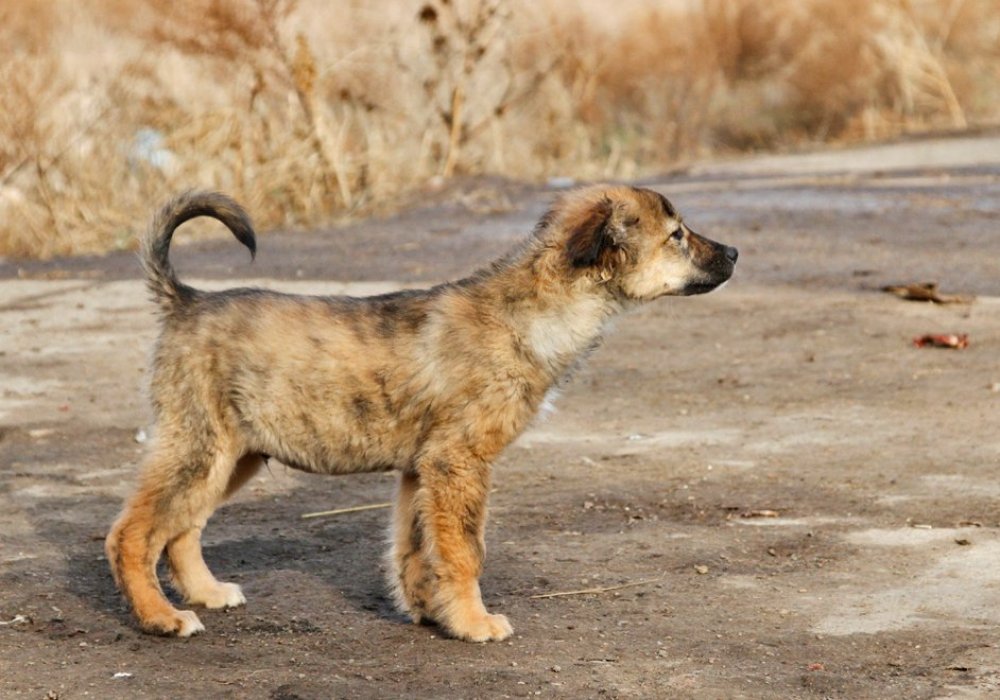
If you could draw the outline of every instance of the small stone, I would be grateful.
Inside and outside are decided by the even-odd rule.
[[[709,570],[708,566],[704,565],[695,565],[694,568],[697,574],[702,575],[707,574]]]

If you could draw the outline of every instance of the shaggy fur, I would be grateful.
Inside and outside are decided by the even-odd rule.
[[[428,289],[365,298],[296,296],[255,289],[203,292],[178,282],[167,258],[173,230],[193,216],[211,216],[223,222],[252,253],[256,242],[248,216],[223,194],[187,193],[165,205],[142,242],[142,262],[161,313],[162,327],[153,362],[151,392],[158,426],[136,490],[106,539],[106,552],[115,579],[145,631],[187,636],[205,629],[194,612],[176,610],[162,593],[156,574],[157,561],[166,549],[174,586],[189,603],[218,609],[246,602],[238,585],[216,581],[201,556],[200,535],[214,509],[254,475],[269,455],[303,472],[334,474],[395,469],[400,472],[389,555],[392,591],[398,606],[416,621],[434,621],[455,637],[472,641],[503,640],[513,632],[505,616],[487,612],[479,592],[491,463],[537,414],[548,391],[599,341],[604,324],[617,313],[660,296],[705,293],[726,281],[733,272],[737,251],[692,233],[662,194],[618,185],[572,191],[557,201],[520,249],[467,278]]]

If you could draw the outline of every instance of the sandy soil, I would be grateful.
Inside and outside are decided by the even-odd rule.
[[[740,265],[728,288],[705,297],[660,301],[622,320],[560,400],[558,412],[511,447],[497,466],[483,590],[489,606],[510,616],[517,633],[509,642],[481,646],[448,640],[435,628],[409,625],[391,609],[381,578],[386,509],[303,521],[305,512],[387,501],[390,476],[310,477],[274,464],[215,516],[206,533],[206,557],[220,577],[242,583],[250,603],[237,611],[201,613],[208,632],[189,641],[149,637],[136,631],[110,579],[100,542],[129,487],[143,448],[135,439],[149,418],[141,388],[155,320],[131,255],[0,266],[0,698],[491,698],[528,696],[578,698],[984,698],[1000,696],[1000,436],[1000,139],[983,137],[973,141],[936,141],[933,165],[923,165],[922,143],[822,156],[710,165],[651,183],[672,197],[694,229],[741,248]],[[246,282],[297,291],[364,293],[435,281],[471,270],[528,232],[552,193],[483,179],[469,182],[397,217],[327,231],[265,236],[254,265],[226,238],[176,248],[181,275],[206,287]],[[903,301],[877,290],[882,284],[935,280],[948,292],[977,295],[973,303],[941,306]],[[911,338],[929,332],[969,333],[966,350],[916,349]],[[601,593],[539,598],[540,594],[623,585]]]

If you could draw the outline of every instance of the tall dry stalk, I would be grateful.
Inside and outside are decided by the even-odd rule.
[[[515,66],[511,39],[513,15],[511,2],[503,0],[432,0],[423,5],[416,18],[422,31],[423,41],[417,57],[404,55],[397,49],[396,61],[399,68],[420,86],[427,104],[443,130],[439,143],[439,175],[449,179],[461,169],[474,172],[477,164],[473,158],[462,158],[465,147],[504,119],[510,109],[529,97],[546,78],[559,59],[557,55],[543,58],[542,62],[531,67]]]
[[[350,208],[355,202],[348,176],[341,160],[329,143],[328,128],[317,105],[317,61],[307,39],[300,33],[294,37],[294,51],[288,47],[282,30],[288,18],[296,9],[298,0],[217,0],[207,4],[198,0],[187,0],[164,6],[155,3],[159,16],[148,34],[156,41],[190,55],[216,62],[223,71],[247,65],[254,75],[247,104],[257,107],[266,94],[289,90],[298,104],[307,140],[318,163],[318,174],[328,197],[339,195],[340,200],[326,205],[331,210],[338,207]]]
[[[942,46],[947,34],[943,33],[936,41],[929,40],[917,23],[909,4],[901,1],[896,3],[889,3],[879,6],[880,29],[873,37],[873,44],[890,70],[895,80],[900,100],[900,108],[907,117],[919,115],[922,109],[947,114],[951,128],[962,129],[968,127],[964,110],[957,97],[943,63]],[[961,2],[950,2],[945,32],[951,27],[961,7]]]

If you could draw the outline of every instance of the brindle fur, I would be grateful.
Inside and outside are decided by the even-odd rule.
[[[187,193],[165,205],[142,241],[142,261],[161,314],[162,328],[154,353],[151,392],[158,426],[136,490],[105,540],[112,574],[145,631],[186,636],[204,630],[195,612],[176,610],[163,595],[156,574],[156,563],[165,549],[174,585],[188,603],[217,609],[246,602],[238,585],[216,581],[201,556],[200,535],[214,509],[258,471],[268,455],[307,472],[331,474],[397,469],[400,473],[388,556],[394,599],[414,621],[434,621],[455,637],[473,641],[502,640],[513,632],[505,616],[487,612],[479,590],[491,462],[534,418],[546,395],[599,340],[606,321],[617,313],[660,296],[708,292],[732,276],[737,251],[693,234],[662,194],[623,186],[598,186],[567,193],[556,202],[527,241],[508,256],[465,279],[418,291],[407,291],[366,298],[299,296],[249,288],[206,293],[178,282],[167,258],[173,230],[190,218],[206,215],[221,220],[252,253],[256,242],[248,216],[223,194]]]

